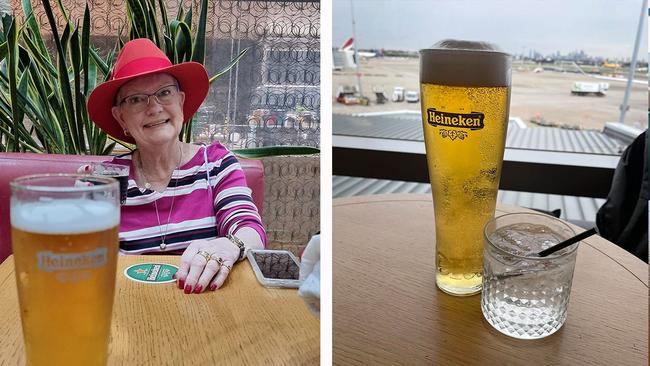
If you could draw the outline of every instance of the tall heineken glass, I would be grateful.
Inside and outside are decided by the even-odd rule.
[[[510,56],[488,43],[451,40],[444,40],[429,48],[420,51],[420,80],[424,138],[435,213],[436,243],[436,283],[441,290],[449,294],[463,296],[481,292],[483,248],[483,227],[494,215],[502,164],[509,113],[511,61]]]
[[[118,245],[118,226],[120,218],[119,185],[115,179],[76,175],[49,175],[45,174],[19,178],[11,183],[12,192],[10,213],[12,229],[12,242],[24,340],[28,365],[106,365],[115,282]]]

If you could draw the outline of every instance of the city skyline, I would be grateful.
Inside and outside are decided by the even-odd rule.
[[[548,59],[557,60],[586,61],[584,62],[609,62],[628,63],[631,61],[631,57],[604,57],[595,55],[591,55],[582,50],[574,50],[564,53],[560,51],[552,52],[554,53],[545,54],[531,48],[527,50],[526,54],[515,52],[511,52],[511,55],[515,58],[522,58],[534,60]],[[375,53],[377,57],[386,56],[401,56],[418,57],[418,51],[409,51],[389,49],[363,49],[359,49],[363,57],[363,52]],[[639,57],[637,63],[646,63],[645,57]],[[334,46],[333,50],[338,50],[341,48]],[[354,49],[354,46],[349,49]]]

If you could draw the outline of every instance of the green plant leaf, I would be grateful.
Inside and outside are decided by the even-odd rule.
[[[192,127],[194,120],[194,116],[192,116],[192,117],[188,122],[184,124],[181,130],[179,137],[180,140],[185,142],[187,143],[191,142],[192,132]]]
[[[128,143],[112,137],[110,137],[111,140],[120,145],[124,147],[129,150],[134,151],[136,147],[135,145]]]
[[[198,28],[195,37],[193,47],[192,61],[204,64],[205,58],[205,38],[207,18],[208,4],[208,0],[201,0],[201,5],[198,24]]]
[[[210,76],[209,82],[212,83],[224,74],[231,70],[232,67],[237,64],[242,57],[249,51],[250,47],[246,47],[248,48],[243,49],[235,58],[231,60],[229,64],[221,70],[211,77]]]
[[[32,152],[36,152],[37,153],[43,151],[38,147],[33,145],[29,142],[27,142],[21,141],[21,144],[24,149],[24,150],[28,150]],[[13,134],[11,129],[2,124],[0,124],[0,131],[8,136],[7,140],[13,140],[15,135]],[[6,145],[0,144],[0,145],[4,151],[8,151],[8,146]]]
[[[66,33],[69,33],[69,24],[66,24],[63,36],[59,38],[55,20],[49,0],[43,0],[43,4],[50,26],[57,50],[58,66],[58,81],[64,108],[66,119],[58,119],[65,122],[61,123],[65,144],[65,153],[71,153],[76,150],[73,146],[74,141],[70,125],[74,119],[74,114],[70,107],[72,104],[72,96],[70,90],[70,83],[68,76],[64,49],[61,42],[67,39]]]
[[[33,60],[37,63],[39,67],[44,73],[48,73],[52,77],[57,77],[57,72],[56,68],[52,64],[51,59],[48,53],[42,54],[35,41],[40,38],[40,33],[37,37],[32,37],[27,31],[27,34],[23,33],[22,39],[26,47],[26,49],[31,56]],[[32,39],[36,38],[36,40]]]
[[[176,40],[175,45],[177,56],[178,62],[190,61],[192,53],[192,40],[191,31],[187,24],[173,20],[172,23],[176,22],[176,28],[175,26],[176,36]]]
[[[75,153],[88,153],[84,136],[84,128],[82,112],[85,103],[85,99],[81,89],[81,76],[82,60],[79,35],[79,28],[77,27],[71,36],[70,49],[71,60],[73,72],[74,88],[74,100],[75,122],[73,126],[76,132],[76,140],[75,144],[78,149]]]
[[[5,40],[4,42],[0,44],[0,60],[5,60],[7,56],[8,52],[7,46],[7,42]]]
[[[148,23],[147,22],[146,12],[141,2],[136,0],[127,0],[128,10],[127,14],[130,14],[129,24],[131,25],[130,32],[130,39],[142,38],[147,36]]]
[[[33,142],[33,138],[23,125],[24,111],[20,102],[20,101],[24,99],[23,95],[26,91],[28,78],[23,71],[19,79],[20,81],[17,87],[17,102],[12,103],[7,103],[4,93],[2,96],[2,105],[6,106],[6,110],[11,112],[14,105],[19,112],[19,117],[14,117],[13,112],[10,116],[4,113],[0,114],[3,124],[10,128],[12,139],[8,141],[9,143],[8,148],[13,151],[24,151],[24,145],[29,144]],[[14,121],[20,122],[14,125]],[[9,87],[6,83],[3,85]]]
[[[71,26],[69,23],[65,26],[60,42],[62,51],[59,57],[59,81],[58,90],[61,92],[62,102],[66,115],[67,119],[62,121],[67,125],[69,133],[69,138],[66,142],[68,153],[73,154],[77,153],[79,147],[77,143],[79,140],[75,110],[74,97],[71,82],[70,71],[66,56],[72,34]]]
[[[166,35],[164,37],[165,47],[170,53],[171,51],[171,55],[167,55],[167,56],[173,64],[177,63],[176,55],[174,51],[173,45],[174,43],[170,36]]]
[[[156,44],[160,47],[161,45],[161,38],[160,33],[158,27],[158,23],[156,19],[156,11],[155,0],[149,0],[145,2],[146,10],[145,8],[148,19],[149,26],[147,28],[148,37]]]
[[[92,90],[96,87],[97,76],[97,66],[93,59],[93,62],[89,62],[88,66],[87,75],[88,83],[85,87],[84,94],[89,95]]]
[[[179,20],[175,20],[175,19],[170,22],[169,23],[167,29],[167,33],[170,37],[170,38],[174,36],[178,31],[178,27],[181,22]]]
[[[17,131],[19,127],[19,123],[22,122],[19,118],[20,114],[18,104],[18,93],[17,88],[18,82],[17,77],[18,56],[18,34],[15,19],[12,19],[11,23],[6,31],[8,52],[8,66],[7,71],[9,80],[10,100],[13,122],[14,135],[12,141],[8,141],[7,148],[13,151],[19,151],[19,144]]]
[[[8,37],[9,33],[11,27],[14,22],[14,18],[10,15],[6,13],[2,15],[2,24],[3,28],[1,29],[3,30],[2,35],[3,42],[6,42]]]
[[[28,28],[33,35],[39,35],[34,40],[35,45],[35,49],[37,49],[39,54],[43,55],[46,59],[48,64],[52,64],[52,61],[46,47],[45,43],[40,35],[40,27],[37,22],[35,18],[33,13],[33,9],[31,4],[31,0],[21,0],[23,12],[27,21]]]
[[[67,24],[70,25],[70,20],[69,16],[66,11],[61,1],[62,0],[57,0],[57,6],[58,8],[62,14]]]
[[[37,117],[39,112],[27,98],[18,91],[17,95],[18,105],[21,108],[27,113],[30,119],[33,119]],[[5,116],[9,119],[12,112],[12,105],[10,101],[10,97],[3,93],[0,93],[0,115]],[[0,73],[0,89],[7,91],[10,90],[10,85],[8,77],[4,74]],[[13,124],[13,122],[9,120],[10,124]]]
[[[162,1],[164,0],[158,0],[160,12],[162,23],[163,29],[165,29],[168,33],[169,31],[169,22],[166,10],[166,4]]]
[[[232,150],[235,155],[240,157],[252,159],[272,156],[295,155],[311,155],[320,153],[320,149],[306,146],[265,146],[265,147],[242,149],[234,149]]]
[[[48,94],[44,85],[44,81],[39,70],[34,63],[30,63],[29,68],[32,83],[35,89],[37,99],[24,101],[24,108],[28,113],[29,118],[36,127],[41,137],[40,138],[45,148],[58,152],[63,152],[63,133],[58,122],[54,117],[54,109],[50,107]],[[29,114],[30,110],[33,113]]]
[[[102,73],[104,75],[108,77],[110,70],[109,64],[106,63],[92,47],[91,46],[89,50],[93,60]],[[113,60],[111,56],[115,53],[109,54],[109,60]],[[91,91],[94,88],[90,88]]]
[[[178,19],[180,20],[182,17],[184,23],[187,24],[190,29],[192,28],[192,20],[193,15],[192,8],[191,6],[188,10],[188,11],[184,18],[183,19],[182,7]]]
[[[27,70],[24,70],[21,75],[19,80],[19,84],[16,92],[24,95],[27,94],[27,88],[29,77]],[[16,112],[13,116],[14,120],[20,127],[24,127],[23,123],[24,117],[24,110],[18,107],[19,108],[15,108]],[[26,133],[25,135],[32,137],[29,133]],[[31,139],[27,139],[28,142]]]
[[[111,143],[105,147],[105,149],[101,151],[101,155],[107,155],[111,154],[111,153],[115,147],[116,146],[116,142],[113,142]],[[105,138],[104,141],[105,143]]]
[[[81,40],[82,69],[84,77],[83,81],[84,89],[83,91],[85,95],[88,95],[91,89],[89,89],[90,77],[91,77],[89,67],[90,51],[90,11],[87,3],[86,2],[84,13],[83,24],[83,28]]]
[[[65,121],[67,118],[64,110],[60,104],[58,97],[57,99],[53,93],[48,98],[48,104],[50,105],[52,114],[52,120],[54,121],[54,125],[60,130],[59,144],[61,147],[61,153],[67,153],[68,148],[69,144],[69,131],[67,131],[68,127]]]

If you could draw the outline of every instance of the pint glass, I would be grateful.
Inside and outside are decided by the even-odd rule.
[[[25,348],[28,365],[106,365],[114,291],[118,242],[118,226],[120,218],[118,182],[114,179],[77,175],[34,175],[16,179],[12,182],[11,212],[12,242]]]
[[[483,239],[482,231],[487,221],[494,216],[496,199],[502,164],[509,112],[511,58],[487,43],[446,40],[420,52],[420,83],[424,138],[435,213],[436,249],[436,285],[445,292],[454,295],[471,295],[480,292],[482,279]]]

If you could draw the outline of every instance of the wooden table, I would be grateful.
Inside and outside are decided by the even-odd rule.
[[[109,365],[133,365],[142,364],[175,365],[316,365],[320,362],[319,341],[319,321],[307,308],[295,289],[267,289],[258,283],[248,262],[240,263],[234,267],[224,287],[214,292],[186,295],[174,283],[160,284],[144,284],[129,280],[122,274],[125,268],[135,263],[150,262],[168,263],[178,265],[179,257],[169,256],[119,256],[112,324],[112,337],[109,349]],[[0,264],[0,365],[24,365],[25,359],[14,272],[13,255]]]
[[[454,297],[439,291],[435,284],[435,231],[431,195],[400,195],[356,196],[333,201],[333,360],[335,365],[620,365],[648,365],[648,265],[603,238],[592,236],[579,246],[567,321],[557,333],[541,340],[519,340],[508,337],[493,329],[483,318],[480,307],[480,296]],[[514,206],[498,205],[497,214],[527,211]]]

